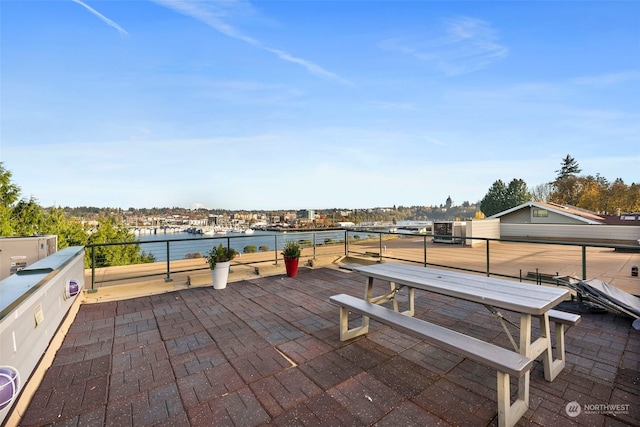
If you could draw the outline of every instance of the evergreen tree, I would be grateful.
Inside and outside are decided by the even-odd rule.
[[[509,184],[507,188],[506,199],[507,209],[514,207],[531,200],[532,198],[531,193],[529,192],[525,181],[521,179],[513,179]]]
[[[15,202],[18,200],[20,192],[20,188],[11,181],[11,172],[5,169],[3,162],[0,162],[0,236],[10,236],[14,234],[12,215],[12,208]]]
[[[71,219],[67,219],[63,209],[54,207],[45,215],[43,230],[43,234],[53,234],[58,236],[58,249],[62,249],[71,246],[85,246],[88,241],[88,234],[79,220]]]
[[[0,206],[0,236],[10,236],[14,235],[13,226],[12,228],[11,208],[1,205]]]
[[[497,180],[492,185],[485,196],[481,201],[480,206],[481,211],[487,216],[490,216],[503,211],[506,204],[506,194],[507,188],[502,180]]]
[[[16,235],[21,236],[31,236],[42,235],[44,220],[44,216],[42,208],[38,204],[37,202],[33,197],[28,200],[21,199],[12,210],[11,218],[13,225],[13,229]]]
[[[119,245],[117,244],[111,245],[91,247],[85,252],[86,260],[85,265],[89,268],[92,264],[93,257],[95,257],[95,267],[102,267],[135,264],[155,261],[154,257],[148,253],[141,252],[140,244],[132,242],[136,242],[135,236],[131,235],[125,225],[121,222],[116,221],[116,219],[105,215],[99,218],[97,229],[89,235],[88,244],[107,243],[126,243]]]
[[[554,190],[549,199],[552,202],[563,205],[572,205],[577,206],[579,203],[579,180],[576,174],[580,173],[581,170],[576,160],[568,154],[562,161],[560,169],[556,171],[557,175],[555,180],[551,184]]]
[[[525,182],[520,179],[513,179],[508,186],[501,180],[496,181],[489,190],[480,203],[480,209],[485,216],[491,216],[519,205],[528,201],[532,198],[531,194],[528,190]]]
[[[20,188],[15,184],[10,181],[12,176],[11,172],[5,169],[3,162],[0,162],[0,206],[11,208],[14,204],[19,198],[20,192]]]
[[[555,171],[557,174],[556,181],[564,179],[571,176],[575,177],[581,170],[576,160],[568,154],[562,161],[561,168]]]

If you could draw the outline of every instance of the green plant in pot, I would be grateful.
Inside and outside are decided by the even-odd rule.
[[[284,246],[281,254],[283,255],[287,274],[288,277],[296,277],[298,269],[298,265],[301,254],[301,246],[298,242],[294,241],[287,241]]]
[[[230,264],[231,260],[237,256],[237,251],[232,248],[225,247],[221,244],[218,246],[213,246],[207,253],[205,258],[211,270],[212,281],[214,289],[224,289],[227,284]]]

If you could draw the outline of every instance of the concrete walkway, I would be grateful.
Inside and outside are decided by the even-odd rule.
[[[229,284],[228,289],[217,291],[209,287],[191,287],[176,291],[82,305],[22,419],[21,426],[63,425],[68,426],[358,426],[497,425],[496,372],[373,322],[370,334],[344,343],[339,341],[338,309],[327,301],[336,292],[362,296],[364,280],[356,274],[330,268],[302,269],[296,279],[279,275],[249,278]],[[531,375],[531,406],[518,425],[569,426],[640,425],[640,332],[631,328],[631,319],[607,314],[589,314],[567,332],[567,365],[552,384],[544,380],[541,361],[537,361]],[[416,316],[507,347],[509,343],[500,325],[484,307],[430,294],[416,293]]]

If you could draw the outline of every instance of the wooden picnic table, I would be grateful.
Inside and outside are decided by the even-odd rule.
[[[390,262],[371,265],[350,265],[349,269],[366,277],[364,300],[377,304],[392,302],[395,311],[398,311],[398,294],[402,288],[407,288],[409,309],[402,313],[414,317],[414,290],[418,289],[480,304],[489,309],[500,321],[516,352],[534,360],[543,354],[544,373],[546,381],[552,381],[564,367],[564,334],[556,337],[556,347],[561,350],[554,360],[550,330],[550,310],[570,295],[565,289],[523,283],[497,278],[404,264]],[[520,323],[513,325],[519,329],[519,343],[516,342],[507,326],[508,321],[500,313],[500,309],[520,313]],[[341,331],[347,339],[367,333],[369,321],[368,316],[362,315],[362,325],[349,330]],[[377,296],[373,296],[373,284],[375,279],[390,283],[390,292]],[[540,336],[532,340],[532,317],[539,319]],[[529,372],[521,380],[525,381],[522,388],[529,392]]]

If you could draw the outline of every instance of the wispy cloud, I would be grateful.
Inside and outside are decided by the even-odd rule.
[[[625,71],[592,76],[579,77],[572,80],[573,83],[581,85],[601,87],[607,87],[625,83],[631,81],[640,80],[640,71],[633,70],[631,71]]]
[[[461,17],[444,20],[444,34],[430,39],[417,41],[412,39],[402,38],[387,39],[380,44],[382,48],[403,53],[414,57],[424,62],[431,64],[441,71],[448,75],[459,75],[469,73],[487,67],[492,63],[507,56],[510,49],[499,43],[497,32],[485,21],[468,17]]]
[[[370,105],[377,108],[387,110],[417,110],[416,105],[413,103],[386,102],[382,101],[370,101],[369,104]]]
[[[263,50],[274,54],[283,60],[300,65],[313,74],[345,84],[350,84],[347,80],[333,73],[310,61],[295,56],[280,49],[267,46],[258,40],[245,34],[224,19],[241,10],[247,10],[250,8],[248,3],[241,0],[233,0],[221,2],[215,1],[189,0],[150,0],[164,7],[168,8],[202,22],[219,32],[229,37],[239,40]]]
[[[79,0],[70,0],[84,7],[90,12],[96,16],[108,25],[116,29],[122,34],[127,35],[127,31],[123,29],[123,28],[113,21],[94,9],[83,2]]]

